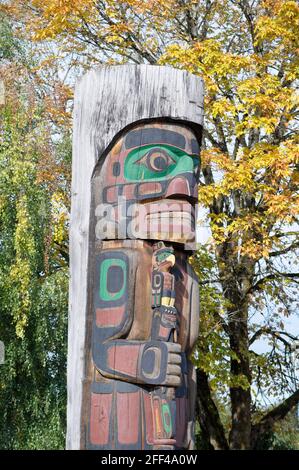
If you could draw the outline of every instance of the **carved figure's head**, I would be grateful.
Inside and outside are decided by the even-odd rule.
[[[195,207],[197,199],[197,185],[199,162],[199,145],[195,133],[185,125],[162,122],[152,122],[147,124],[139,124],[121,136],[107,155],[103,162],[100,161],[95,173],[93,186],[95,198],[96,215],[99,219],[96,230],[97,237],[101,239],[115,238],[116,234],[111,232],[117,230],[117,238],[136,238],[182,242],[192,242],[194,237]]]

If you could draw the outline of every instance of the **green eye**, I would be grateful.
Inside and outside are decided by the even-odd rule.
[[[143,165],[150,171],[158,173],[163,172],[168,169],[171,165],[176,164],[176,161],[164,150],[160,148],[152,148],[148,152],[135,162],[135,165]]]
[[[183,173],[194,173],[198,164],[198,158],[194,155],[190,155],[180,148],[164,144],[160,144],[158,145],[148,145],[133,149],[126,157],[124,168],[124,175],[127,180],[136,182],[141,181],[159,181],[170,178]]]

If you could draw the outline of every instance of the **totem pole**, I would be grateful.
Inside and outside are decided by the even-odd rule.
[[[192,449],[196,384],[190,356],[198,334],[199,301],[197,278],[187,259],[194,251],[199,153],[203,114],[202,109],[203,93],[201,79],[186,72],[167,67],[126,65],[101,68],[86,75],[77,86],[75,98],[71,239],[71,271],[68,368],[68,418],[67,449],[130,449]]]

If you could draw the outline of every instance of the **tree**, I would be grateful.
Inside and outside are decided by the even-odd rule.
[[[3,33],[0,43],[0,79],[4,85],[4,100],[0,107],[0,310],[0,337],[5,346],[5,362],[0,368],[0,412],[1,416],[0,449],[63,448],[65,435],[67,294],[68,286],[67,260],[63,257],[63,240],[67,239],[66,211],[63,203],[67,186],[63,168],[66,155],[63,142],[56,139],[55,146],[51,136],[52,130],[48,109],[40,95],[39,81],[32,71],[27,48],[23,41],[15,40],[11,23],[4,15],[0,19],[0,28]]]
[[[72,60],[85,68],[97,63],[130,62],[172,65],[203,76],[206,86],[206,115],[202,156],[202,169],[199,193],[200,203],[206,208],[212,236],[208,257],[200,251],[193,260],[202,282],[202,322],[196,361],[198,368],[198,418],[205,438],[213,448],[247,449],[256,447],[258,438],[286,415],[298,401],[299,397],[291,354],[295,336],[284,329],[284,318],[293,313],[297,306],[296,291],[299,277],[296,256],[299,247],[298,228],[298,140],[296,133],[298,110],[295,92],[298,64],[298,4],[293,1],[271,0],[200,0],[170,0],[166,2],[131,0],[122,3],[111,0],[52,0],[46,3],[39,0],[15,0],[5,10],[27,25],[29,37],[40,42],[59,40],[60,48],[66,52],[72,51]],[[270,393],[275,397],[285,396],[285,401],[262,417],[257,412],[260,397]],[[217,398],[221,390],[231,409],[230,431],[228,437],[221,418],[221,404]],[[269,352],[257,353],[253,345],[262,338],[267,338],[270,348]],[[254,391],[258,391],[257,399],[253,400]]]

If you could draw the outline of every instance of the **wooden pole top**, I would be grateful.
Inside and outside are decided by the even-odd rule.
[[[160,118],[179,121],[187,121],[189,125],[202,126],[203,122],[203,100],[204,92],[202,79],[186,71],[173,68],[168,66],[148,65],[138,65],[131,64],[125,65],[102,66],[90,71],[78,80],[75,93],[75,109],[74,114],[80,112],[80,121],[84,128],[84,132],[88,131],[93,133],[91,137],[96,140],[97,153],[99,157],[111,145],[121,131],[135,122],[151,119],[156,119]]]

